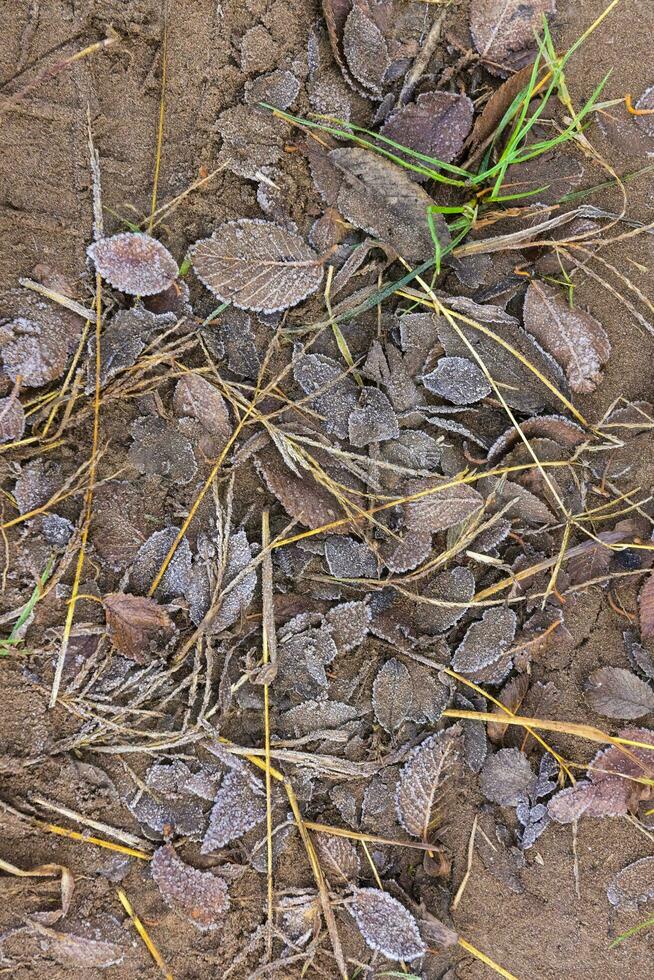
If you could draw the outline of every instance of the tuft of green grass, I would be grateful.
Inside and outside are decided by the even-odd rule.
[[[4,638],[0,638],[0,656],[8,656],[11,651],[15,650],[22,640],[21,632],[22,628],[29,619],[37,603],[42,597],[44,588],[52,572],[54,564],[54,559],[50,557],[43,572],[37,581],[37,583],[29,599],[23,607],[13,628],[8,637]]]

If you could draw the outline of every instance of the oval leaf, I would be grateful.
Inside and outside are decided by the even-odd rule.
[[[87,253],[94,263],[98,273],[117,289],[128,294],[146,296],[159,293],[170,287],[177,278],[179,270],[176,262],[168,250],[159,242],[150,236],[140,233],[123,233],[107,238],[101,239],[88,247]]]
[[[357,889],[349,908],[365,941],[370,948],[393,960],[411,962],[426,953],[426,947],[421,937],[415,919],[401,903],[384,892],[373,888]]]
[[[630,671],[622,668],[606,667],[593,671],[588,677],[584,687],[585,697],[591,708],[598,713],[611,718],[630,719],[638,718],[654,710],[654,692],[648,684]]]
[[[460,728],[446,730],[429,737],[414,750],[401,771],[396,793],[396,809],[399,821],[408,833],[426,842],[433,818],[434,810],[442,794],[443,787],[458,756]]]

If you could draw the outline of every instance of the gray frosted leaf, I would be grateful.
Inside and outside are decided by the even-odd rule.
[[[432,635],[448,629],[461,619],[473,598],[475,590],[475,578],[470,569],[461,565],[437,574],[422,591],[422,597],[432,602],[417,602],[415,610],[415,622],[420,629]],[[457,605],[446,605],[453,602]]]
[[[422,939],[415,919],[401,903],[386,893],[376,888],[356,889],[354,896],[348,906],[365,941],[370,948],[381,953],[391,960],[411,962],[426,953],[426,947]]]
[[[548,804],[548,813],[551,818],[562,824],[568,824],[578,820],[583,814],[596,817],[627,815],[628,809],[628,789],[624,785],[626,781],[618,777],[608,777],[597,783],[581,780],[571,787],[561,790],[552,797]]]
[[[130,572],[130,587],[135,593],[146,594],[149,589],[177,537],[179,529],[174,526],[153,533],[139,549]],[[183,595],[189,586],[192,561],[191,549],[187,538],[183,537],[169,563],[155,596],[166,601]]]
[[[654,692],[650,686],[629,670],[613,667],[604,667],[593,671],[586,680],[584,687],[585,698],[592,709],[598,713],[611,718],[630,719],[638,718],[654,710]]]
[[[364,601],[352,601],[332,607],[326,615],[326,621],[331,629],[331,635],[339,653],[348,652],[361,644],[367,635],[371,618],[370,608]]]
[[[101,361],[100,379],[102,387],[121,371],[133,365],[145,347],[148,340],[155,332],[164,330],[176,321],[175,315],[157,315],[140,307],[134,307],[126,310],[119,310],[107,323],[101,341],[100,349]],[[95,334],[90,337],[88,347],[89,355],[87,369],[87,391],[93,391],[95,384]]]
[[[241,219],[221,225],[211,238],[197,241],[189,251],[195,273],[207,288],[221,300],[230,302],[239,308],[271,313],[292,307],[317,290],[323,278],[323,261],[299,236],[273,223],[256,219]]]
[[[378,673],[373,684],[373,694],[372,701],[377,721],[389,734],[393,734],[400,727],[411,711],[413,694],[413,687],[410,675],[406,667],[398,659],[392,658],[386,662]]]
[[[528,799],[530,790],[535,781],[535,775],[527,758],[524,753],[515,748],[509,748],[500,750],[487,758],[481,771],[479,778],[480,787],[487,799],[498,804],[514,806],[524,800]]]
[[[456,405],[465,405],[474,403],[487,396],[492,391],[491,386],[486,377],[476,363],[466,358],[445,356],[439,359],[438,363],[435,369],[422,377],[423,384],[429,391]]]
[[[336,578],[374,578],[378,577],[377,562],[374,554],[367,545],[352,538],[339,536],[329,538],[325,543],[325,558],[330,574]]]
[[[219,610],[210,626],[210,631],[215,634],[219,633],[231,626],[248,608],[253,598],[257,583],[257,574],[255,569],[240,577],[252,560],[252,550],[244,529],[230,535],[227,551],[227,560],[222,582],[222,590]],[[228,590],[229,585],[238,578],[237,584]]]
[[[555,0],[472,0],[470,11],[470,28],[474,44],[478,52],[490,61],[501,62],[514,52],[534,46],[535,36],[541,29],[543,15],[554,13],[556,6]]]
[[[263,169],[273,166],[279,161],[283,148],[285,135],[289,129],[288,125],[273,116],[268,112],[251,105],[237,103],[222,111],[216,120],[215,127],[222,139],[222,145],[218,157],[218,163],[225,165],[233,172],[244,178],[252,180],[258,179]]]
[[[114,287],[122,292],[134,295],[145,296],[159,293],[171,286],[178,276],[179,270],[176,262],[168,250],[160,242],[146,234],[129,232],[102,239],[87,247],[87,253],[94,263],[98,273]]]
[[[210,816],[209,825],[201,846],[201,854],[210,854],[232,842],[263,821],[266,815],[265,796],[249,777],[237,770],[232,770],[226,774],[218,791]]]
[[[21,404],[17,397],[9,396],[10,397],[0,398],[0,443],[18,441],[22,436],[25,429],[25,414]]]
[[[452,660],[453,669],[458,672],[472,675],[498,661],[510,648],[515,636],[516,624],[516,615],[510,608],[494,607],[485,611],[481,620],[472,624],[468,629],[463,640],[459,645]]]
[[[361,392],[358,407],[350,414],[348,428],[350,442],[354,447],[361,448],[372,443],[395,439],[399,436],[399,428],[396,415],[389,400],[385,394],[378,389],[371,387],[364,387]]]
[[[216,928],[224,922],[224,917],[230,906],[228,887],[225,881],[210,871],[202,871],[187,864],[180,859],[170,844],[155,850],[150,866],[153,877],[165,902],[172,910],[181,914],[201,932]]]
[[[38,933],[41,952],[69,970],[84,971],[107,968],[122,963],[125,951],[116,943],[52,929],[33,921],[30,927]]]
[[[298,96],[300,86],[297,78],[289,71],[285,69],[276,69],[269,73],[259,76],[251,81],[245,83],[245,101],[249,104],[254,105],[263,102],[283,110],[289,108]]]
[[[473,104],[467,96],[441,91],[421,93],[415,102],[402,107],[390,117],[381,130],[383,136],[420,153],[444,162],[451,162],[461,151],[471,128],[474,111]],[[402,152],[393,148],[393,152],[402,157]],[[415,162],[412,158],[407,157],[411,162]]]
[[[341,702],[327,700],[323,701],[309,700],[288,710],[282,715],[281,720],[284,729],[295,732],[296,737],[304,736],[320,730],[336,729],[359,716],[357,708]]]
[[[423,533],[434,533],[445,530],[465,520],[477,511],[483,504],[483,499],[479,493],[470,486],[464,484],[452,485],[444,479],[432,478],[422,481],[411,481],[406,487],[406,495],[415,498],[405,505],[405,519],[408,528]]]
[[[156,763],[149,768],[145,779],[146,790],[127,802],[128,809],[140,823],[161,834],[168,828],[173,830],[176,834],[185,836],[195,840],[200,839],[206,825],[206,819],[200,801],[189,797],[186,784],[191,774],[187,766],[179,760],[175,760],[171,765]]]
[[[357,851],[351,841],[344,837],[318,832],[313,837],[322,864],[328,875],[332,877],[335,884],[342,884],[346,882],[350,884],[356,883],[360,872],[360,863]]]
[[[197,466],[191,443],[175,426],[163,418],[152,416],[143,416],[135,420],[130,427],[130,432],[133,442],[128,454],[130,464],[145,475],[163,477],[177,484],[186,484],[192,480],[197,470]]]
[[[341,214],[353,224],[391,246],[409,262],[418,262],[434,254],[434,245],[427,220],[427,211],[434,203],[433,199],[400,168],[374,153],[358,148],[343,147],[331,150],[327,158],[339,171],[340,182],[338,186],[336,206]],[[450,241],[448,229],[440,215],[434,215],[437,236],[442,247]]]
[[[68,357],[69,345],[65,332],[56,330],[56,322],[50,326],[22,317],[18,317],[2,328],[1,354],[5,373],[15,382],[20,375],[21,384],[28,387],[36,387],[46,384],[60,376],[65,369]]]
[[[443,712],[448,705],[451,695],[450,689],[439,680],[435,669],[413,662],[409,662],[407,668],[411,677],[413,689],[413,696],[411,712],[409,718],[419,724],[435,724],[440,718]]]
[[[401,431],[398,439],[393,440],[381,447],[382,455],[385,460],[391,464],[413,470],[420,476],[422,470],[422,474],[427,475],[437,469],[443,452],[443,448],[440,441],[424,431],[410,429]]]
[[[459,744],[460,727],[447,729],[429,737],[413,750],[401,770],[396,792],[396,810],[399,821],[407,832],[423,841],[427,842],[431,825],[443,791],[444,786],[459,755]]]
[[[611,347],[606,331],[593,316],[580,308],[572,308],[560,290],[546,283],[533,281],[527,291],[524,307],[525,328],[557,361],[564,370],[572,390],[581,393],[593,392],[601,379],[602,367],[609,358]]]
[[[306,394],[315,394],[310,403],[323,419],[326,432],[335,435],[339,438],[347,438],[349,417],[356,407],[359,395],[359,388],[351,377],[345,375],[342,367],[333,359],[321,354],[307,354],[293,359],[293,370],[295,379]]]
[[[359,5],[355,4],[348,15],[344,26],[342,44],[347,64],[354,78],[372,94],[379,97],[385,74],[390,65],[390,61],[386,40],[377,26],[366,14]]]
[[[480,772],[488,754],[489,745],[485,726],[471,719],[461,721],[464,741],[464,759],[467,767],[474,773]],[[486,711],[486,702],[484,698],[474,695],[475,703],[458,693],[454,702],[456,707],[469,711],[473,710]]]
[[[432,533],[428,530],[409,530],[398,544],[394,539],[389,539],[382,550],[385,564],[390,571],[396,573],[401,573],[415,568],[431,554]]]
[[[637,911],[638,906],[654,899],[654,856],[646,856],[626,866],[614,876],[607,890],[607,897],[612,905],[624,910]]]

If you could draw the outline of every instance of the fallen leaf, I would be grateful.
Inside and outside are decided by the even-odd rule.
[[[405,504],[405,519],[407,527],[412,530],[430,534],[445,530],[464,521],[483,506],[483,497],[473,488],[465,484],[446,485],[451,482],[438,477],[422,481],[410,481],[406,487],[406,496],[417,497]],[[440,485],[444,485],[444,489],[438,490]]]
[[[649,640],[654,634],[654,574],[650,574],[645,581],[641,589],[638,597],[639,617],[641,636],[643,640]]]
[[[211,238],[197,241],[189,251],[195,273],[203,284],[222,301],[230,302],[237,307],[267,313],[272,313],[294,306],[317,290],[323,278],[323,260],[297,235],[273,223],[257,219],[242,219],[221,225]]]
[[[94,263],[98,273],[117,290],[133,295],[146,296],[159,293],[170,287],[177,278],[179,270],[176,262],[170,253],[160,242],[146,234],[128,232],[101,239],[87,248],[87,253]]]
[[[305,526],[314,529],[338,520],[343,516],[336,498],[317,482],[308,474],[296,475],[284,464],[277,450],[267,449],[257,455],[258,467],[270,492],[277,498],[286,512]],[[347,525],[332,530],[333,534],[347,533],[348,529]]]
[[[471,127],[474,113],[473,104],[467,96],[443,91],[421,93],[414,103],[410,103],[392,114],[380,131],[383,136],[426,156],[448,163],[458,156]],[[392,152],[414,164],[420,162],[393,146]]]
[[[25,317],[18,317],[0,328],[0,339],[2,360],[5,372],[14,382],[20,377],[21,384],[28,387],[39,387],[59,377],[63,372],[67,364],[69,349],[69,342],[65,332],[58,330],[56,320],[50,326]]]
[[[519,714],[519,709],[529,687],[529,675],[525,673],[517,675],[506,684],[499,695],[498,700],[514,714]],[[495,722],[489,722],[487,726],[487,733],[490,740],[495,744],[501,744],[508,727],[508,722],[501,721]],[[506,713],[495,705],[490,712],[500,719],[507,717]]]
[[[235,840],[264,820],[266,816],[266,808],[265,795],[250,777],[237,770],[232,770],[226,774],[216,795],[215,802],[210,815],[209,825],[202,843],[201,850],[202,855],[213,853]]]
[[[180,859],[172,846],[168,844],[156,850],[150,864],[152,875],[166,904],[174,911],[180,913],[200,931],[214,929],[223,924],[224,918],[230,907],[228,887],[225,881],[210,871],[202,871],[187,864]]]
[[[487,758],[479,776],[479,784],[482,791],[488,800],[504,806],[514,806],[523,800],[528,800],[529,792],[536,778],[529,762],[524,753],[515,748],[500,749],[500,750]]]
[[[470,29],[476,49],[486,60],[498,63],[505,62],[513,53],[535,46],[535,35],[541,30],[543,15],[555,13],[555,0],[472,0],[470,11]]]
[[[464,638],[455,651],[452,662],[453,670],[468,675],[475,675],[484,668],[493,665],[509,650],[514,639],[516,627],[516,615],[510,608],[492,607],[484,612],[482,619],[469,626]]]
[[[136,419],[129,428],[133,441],[128,454],[129,462],[140,472],[149,476],[164,477],[172,483],[182,485],[190,482],[198,469],[191,443],[174,424],[163,418],[156,416],[143,416]]]
[[[227,404],[221,393],[201,375],[190,372],[182,377],[177,384],[173,396],[173,410],[178,417],[190,417],[196,419],[211,437],[212,455],[217,455],[227,442],[232,431]]]
[[[360,83],[364,91],[376,97],[381,97],[381,89],[385,74],[390,65],[387,42],[375,23],[367,15],[360,5],[356,1],[345,21],[342,38],[342,49],[349,69],[354,79]]]
[[[358,449],[370,444],[395,439],[399,437],[399,428],[396,414],[387,396],[377,388],[366,386],[361,389],[358,407],[351,412],[348,423],[349,442]]]
[[[601,379],[601,370],[610,355],[611,347],[608,337],[600,324],[591,314],[576,308],[571,308],[558,288],[542,282],[532,281],[527,290],[524,307],[524,320],[527,331],[554,357],[564,370],[572,390],[581,393],[593,392]]]
[[[413,687],[407,667],[395,658],[390,658],[383,666],[377,674],[373,685],[372,703],[378,723],[391,735],[400,728],[411,710],[413,695]]]
[[[440,805],[445,784],[459,755],[461,728],[454,726],[427,738],[411,752],[408,760],[401,770],[395,798],[398,819],[406,831],[426,843],[435,818],[435,810]]]
[[[429,391],[456,405],[467,405],[478,401],[490,394],[492,390],[490,383],[476,363],[466,358],[445,356],[440,358],[435,369],[422,376],[422,383]]]
[[[447,630],[461,619],[473,598],[475,590],[475,577],[468,567],[459,566],[438,573],[421,592],[421,598],[435,601],[433,603],[418,601],[415,607],[415,621],[418,628],[432,635]],[[456,603],[456,605],[447,605],[447,603]]]
[[[333,606],[328,612],[325,618],[335,644],[339,653],[349,652],[361,644],[367,635],[371,618],[370,608],[365,601],[351,601]]]
[[[111,593],[104,596],[103,603],[105,610],[107,627],[110,639],[119,652],[141,664],[147,663],[151,660],[150,651],[151,643],[172,629],[172,622],[166,610],[159,606],[153,598],[135,596],[125,593]]]
[[[585,698],[592,710],[607,717],[623,719],[636,719],[654,710],[654,692],[650,686],[629,670],[613,667],[604,667],[591,672],[584,685]]]
[[[376,578],[378,574],[377,561],[375,555],[367,545],[352,538],[339,536],[327,539],[325,543],[325,558],[330,574],[336,578],[342,579],[353,578]]]
[[[401,903],[386,893],[376,888],[355,889],[354,895],[348,906],[367,945],[392,960],[411,962],[426,953],[426,947],[422,939],[415,919]]]
[[[21,404],[17,397],[12,395],[4,398],[0,398],[0,443],[17,441],[22,438],[25,428],[25,414]]]
[[[425,259],[434,253],[434,245],[427,220],[427,211],[434,203],[433,199],[400,168],[374,153],[360,148],[345,147],[332,150],[328,155],[329,162],[337,169],[340,179],[336,205],[340,213],[349,221],[392,247],[408,261],[414,263]],[[449,243],[450,237],[442,215],[433,215],[436,231],[441,247]]]
[[[351,885],[357,881],[360,871],[360,863],[357,851],[351,841],[346,838],[318,831],[313,837],[320,859],[326,871],[334,877],[335,884],[346,884]]]
[[[528,64],[512,75],[493,92],[475,122],[468,144],[473,147],[478,147],[494,134],[506,113],[522,90],[526,88],[530,80],[532,71],[532,65]]]
[[[68,969],[77,971],[107,968],[121,963],[124,957],[124,951],[118,944],[65,932],[54,930],[32,920],[29,924],[30,928],[39,934],[41,950],[56,962]]]
[[[638,911],[638,906],[647,902],[654,898],[654,856],[646,856],[629,864],[616,874],[608,887],[607,896],[611,905],[626,911]]]

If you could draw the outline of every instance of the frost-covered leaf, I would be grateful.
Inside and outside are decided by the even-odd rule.
[[[639,619],[642,640],[650,640],[654,634],[654,574],[650,574],[645,581],[641,589],[638,597]]]
[[[413,687],[410,675],[406,667],[395,658],[391,658],[383,666],[378,673],[373,684],[373,696],[372,701],[377,721],[389,734],[393,734],[402,724],[411,710],[413,693]]]
[[[420,430],[404,429],[400,431],[398,439],[388,442],[381,446],[381,452],[384,459],[391,464],[420,472],[422,470],[425,476],[436,470],[441,459],[443,451],[443,447],[440,440]]]
[[[170,550],[177,538],[179,528],[169,527],[153,533],[139,549],[130,572],[130,588],[137,593],[147,593],[155,578],[167,557]],[[166,601],[183,595],[188,588],[191,574],[192,557],[189,543],[185,535],[178,544],[155,593],[157,597]]]
[[[377,568],[377,562],[374,554],[367,545],[352,538],[339,536],[330,538],[325,542],[325,558],[330,574],[337,578],[376,578],[378,573]]]
[[[167,612],[151,598],[136,596],[124,593],[111,593],[104,596],[103,603],[105,610],[108,633],[113,644],[121,653],[140,664],[148,663],[151,658],[151,644],[155,641],[160,641],[172,628],[172,622]]]
[[[598,713],[611,718],[636,719],[654,710],[654,692],[650,686],[629,670],[613,667],[604,667],[593,671],[586,680],[584,687],[585,697],[591,708]]]
[[[1,353],[5,373],[15,382],[20,376],[22,386],[37,387],[48,383],[63,374],[68,359],[69,347],[68,338],[63,330],[58,330],[56,321],[48,327],[45,323],[23,317],[18,317],[5,326],[0,333]]]
[[[464,759],[467,767],[474,773],[479,773],[488,755],[489,745],[485,727],[471,719],[461,721],[464,743]],[[486,700],[480,696],[472,694],[473,701],[460,694],[456,695],[454,703],[456,707],[469,711],[485,711],[487,707]]]
[[[389,539],[382,545],[382,554],[387,568],[393,573],[401,573],[415,568],[431,554],[432,533],[428,530],[409,530],[398,543],[393,539]]]
[[[430,827],[435,816],[434,812],[440,801],[445,783],[451,773],[452,767],[458,758],[460,746],[459,737],[461,728],[455,727],[438,733],[427,738],[411,752],[408,760],[402,768],[396,792],[396,808],[399,821],[406,831],[424,842],[428,842]]]
[[[521,422],[520,428],[524,436],[531,440],[536,439],[548,439],[556,443],[563,449],[573,451],[587,439],[587,433],[582,427],[563,416],[557,415],[549,415],[532,418]],[[521,437],[512,425],[502,435],[498,437],[488,450],[487,462],[495,464],[513,448],[521,442]]]
[[[521,801],[528,799],[530,790],[535,781],[535,775],[527,758],[524,753],[515,748],[508,748],[500,750],[487,758],[479,777],[479,786],[488,800],[504,806],[514,806]]]
[[[559,289],[546,283],[532,281],[525,296],[524,313],[525,327],[541,346],[553,356],[564,370],[573,391],[583,393],[592,392],[601,379],[601,370],[610,355],[611,346],[607,335],[600,323],[590,314],[579,308],[571,307]]]
[[[215,123],[215,128],[222,138],[222,145],[217,159],[219,164],[224,165],[235,174],[250,180],[258,179],[263,171],[277,164],[282,154],[285,136],[289,131],[289,127],[270,113],[254,106],[237,102],[221,112]]]
[[[354,4],[344,24],[342,42],[343,50],[348,67],[354,78],[371,94],[380,97],[385,74],[390,65],[388,49],[385,38],[375,23],[367,15],[359,4]]]
[[[276,69],[269,73],[261,75],[245,84],[245,100],[248,104],[253,105],[263,102],[283,110],[289,108],[297,97],[300,87],[298,80],[294,74],[286,69]]]
[[[334,884],[338,885],[344,883],[353,884],[357,881],[360,870],[360,863],[358,853],[351,841],[344,837],[318,832],[313,837],[321,862],[329,876],[333,878]]]
[[[307,354],[293,358],[294,378],[306,394],[316,393],[309,403],[323,419],[326,432],[335,435],[339,438],[347,438],[349,417],[356,407],[359,395],[359,388],[351,377],[345,375],[342,367],[332,358],[319,354]]]
[[[282,715],[281,720],[284,728],[294,732],[297,738],[321,730],[335,729],[360,716],[357,708],[341,702],[327,700],[321,701],[309,700],[288,710]]]
[[[341,214],[350,222],[391,246],[409,262],[418,262],[433,254],[434,246],[427,220],[427,209],[435,203],[430,196],[408,177],[405,171],[377,155],[363,149],[346,147],[332,150],[329,154],[329,162],[338,169],[340,181],[336,205]],[[449,242],[449,232],[440,215],[434,215],[436,232],[442,247]]]
[[[77,972],[83,970],[104,969],[121,963],[124,957],[124,950],[116,943],[52,929],[32,920],[29,927],[39,934],[39,944],[43,953],[68,970]]]
[[[385,892],[372,888],[356,889],[354,896],[348,906],[365,941],[370,948],[393,960],[411,962],[426,953],[426,947],[422,939],[415,919],[401,903]]]
[[[406,496],[413,498],[405,506],[405,519],[408,528],[423,533],[436,533],[460,523],[476,512],[483,504],[483,498],[474,488],[465,484],[454,484],[441,478],[432,478],[422,481],[411,481],[406,487]]]
[[[130,432],[133,442],[129,452],[129,461],[138,471],[149,476],[164,477],[174,483],[185,484],[192,480],[197,470],[197,466],[191,443],[173,424],[162,418],[153,416],[143,416],[135,420],[130,427]]]
[[[216,928],[222,924],[230,905],[228,889],[226,882],[210,871],[202,871],[194,868],[181,860],[171,845],[167,845],[156,850],[150,864],[152,875],[166,904],[174,911],[180,913],[198,929],[202,931]]]
[[[146,234],[128,232],[101,239],[88,247],[87,252],[101,276],[115,288],[123,292],[134,295],[145,296],[159,293],[170,287],[177,278],[179,270],[176,262],[170,253],[160,242]]]
[[[411,677],[413,689],[413,695],[411,711],[409,718],[419,724],[435,724],[440,718],[443,712],[448,705],[451,697],[451,689],[440,680],[435,669],[421,664],[408,661],[407,668]]]
[[[148,340],[158,332],[162,332],[177,321],[174,315],[157,315],[139,306],[117,311],[107,322],[101,339],[100,352],[101,360],[100,379],[102,387],[121,371],[133,365],[145,347]],[[87,391],[93,391],[95,386],[95,334],[92,334],[88,342]]]
[[[206,818],[201,801],[192,797],[194,775],[185,763],[177,758],[170,763],[155,763],[148,769],[145,780],[145,789],[136,791],[136,796],[129,796],[125,801],[128,808],[137,821],[148,831],[161,835],[182,835],[194,840],[200,840],[206,826]],[[215,793],[215,786],[211,799]]]
[[[202,844],[201,854],[213,853],[231,842],[240,838],[243,834],[263,821],[266,815],[265,796],[259,787],[254,784],[253,780],[238,770],[232,770],[226,774],[218,791],[210,816],[209,825]]]
[[[535,45],[535,35],[541,30],[543,15],[555,13],[555,0],[472,0],[470,11],[470,28],[474,44],[478,52],[491,62],[504,62],[513,54]]]
[[[216,452],[220,450],[228,440],[232,430],[227,405],[221,393],[201,375],[190,372],[182,377],[176,385],[173,397],[173,410],[178,417],[190,417],[196,419],[213,438]]]
[[[392,114],[380,131],[384,137],[432,158],[449,163],[459,155],[471,127],[474,113],[473,104],[467,96],[443,91],[423,92],[414,102],[402,107]],[[393,148],[393,152],[402,157],[402,152]]]
[[[348,426],[349,438],[352,445],[359,448],[375,443],[395,439],[399,436],[399,428],[396,415],[388,398],[383,392],[376,388],[366,386],[361,390],[358,407],[350,413]]]
[[[233,625],[249,606],[253,598],[257,583],[257,572],[253,570],[246,574],[242,574],[252,561],[252,549],[244,529],[230,535],[227,551],[227,559],[222,582],[221,599],[219,608],[210,625],[210,632],[219,633]],[[230,588],[231,583],[238,579],[237,584]]]
[[[415,620],[418,628],[430,634],[438,633],[448,629],[461,619],[473,598],[475,590],[475,577],[468,567],[458,566],[439,573],[421,590],[421,597],[429,602],[417,601],[415,609]]]
[[[347,652],[354,649],[362,643],[368,632],[371,615],[369,607],[364,601],[353,601],[333,606],[326,615],[326,621],[331,629],[331,634],[339,653]]]
[[[454,654],[452,665],[455,671],[466,674],[475,675],[481,670],[499,660],[510,648],[515,636],[516,618],[515,614],[510,608],[492,607],[484,612],[482,620],[471,624]]]
[[[466,405],[479,401],[491,392],[491,385],[475,362],[461,357],[446,357],[439,358],[438,364],[435,369],[422,377],[422,382],[427,389],[440,397],[457,405]]]
[[[267,449],[260,453],[257,458],[259,469],[269,490],[279,501],[288,514],[309,528],[317,528],[337,520],[343,515],[334,496],[318,483],[308,474],[296,475],[286,466],[278,452],[272,449]],[[334,529],[333,533],[338,533],[338,529]],[[343,532],[348,531],[344,525]]]
[[[636,911],[639,905],[654,899],[654,856],[646,856],[629,864],[616,874],[608,887],[607,896],[612,905],[623,910]]]
[[[9,396],[10,397],[0,398],[0,443],[18,441],[22,436],[25,429],[25,414],[21,404],[17,397]]]
[[[211,292],[223,301],[230,302],[239,308],[271,313],[293,306],[317,290],[323,278],[323,261],[299,236],[273,223],[256,219],[240,219],[220,226],[211,238],[198,241],[189,249],[195,274]]]

